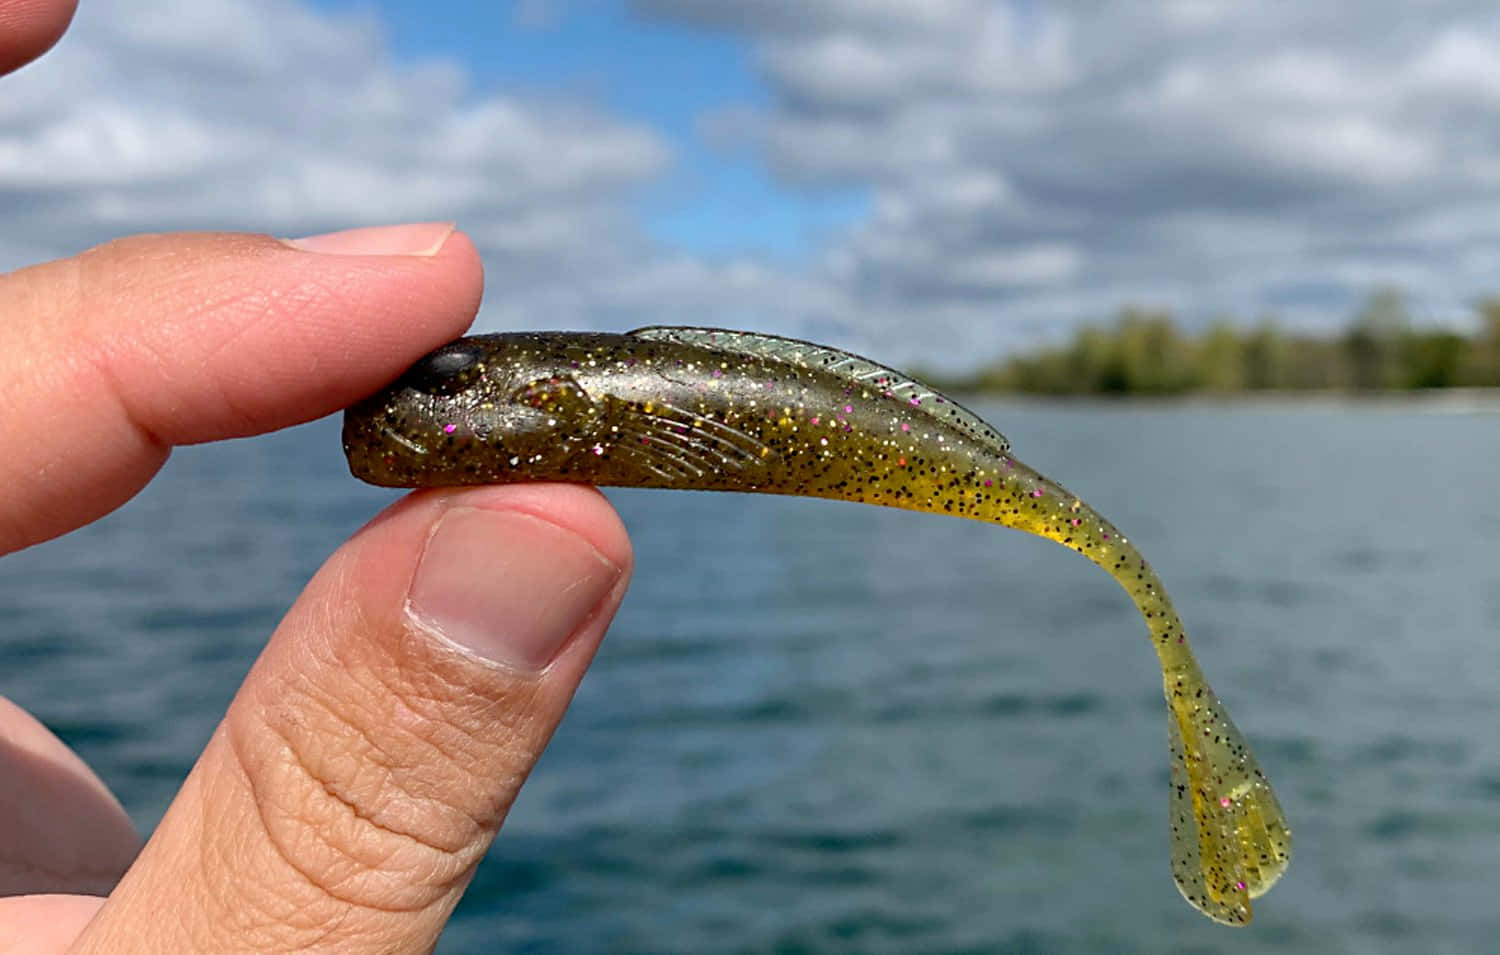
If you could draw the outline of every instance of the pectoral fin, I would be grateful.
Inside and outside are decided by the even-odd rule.
[[[774,453],[762,440],[725,422],[659,401],[642,404],[627,403],[613,398],[606,398],[608,419],[619,429],[616,448],[638,456],[646,467],[667,479],[679,478],[700,479],[712,474],[732,473],[744,476],[752,482],[755,474],[765,472]]]

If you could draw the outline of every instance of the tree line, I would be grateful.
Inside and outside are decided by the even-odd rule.
[[[1413,327],[1402,294],[1390,289],[1375,292],[1363,303],[1340,334],[1319,336],[1289,331],[1270,318],[1247,328],[1227,320],[1215,321],[1196,334],[1179,329],[1168,311],[1126,308],[1111,326],[1084,325],[1066,345],[1009,357],[986,366],[964,379],[945,379],[941,384],[956,390],[1017,392],[1055,395],[1086,394],[1179,395],[1189,393],[1231,393],[1281,390],[1373,392],[1468,387],[1500,387],[1500,298],[1481,302],[1477,307],[1478,331],[1468,336],[1451,330]]]

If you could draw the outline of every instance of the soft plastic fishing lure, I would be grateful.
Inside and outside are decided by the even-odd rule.
[[[624,334],[522,333],[463,338],[428,355],[394,385],[347,411],[342,438],[353,474],[382,486],[417,487],[533,481],[562,481],[601,485],[774,493],[850,500],[993,522],[1060,542],[1104,568],[1127,591],[1146,620],[1163,670],[1171,761],[1170,827],[1172,875],[1185,898],[1208,917],[1230,925],[1251,920],[1251,900],[1269,889],[1289,863],[1292,835],[1267,778],[1193,659],[1180,621],[1154,571],[1117,529],[1066,489],[1011,457],[1008,441],[973,413],[898,371],[842,351],[787,338],[714,329],[653,327]]]

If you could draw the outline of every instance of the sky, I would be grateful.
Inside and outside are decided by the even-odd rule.
[[[1170,309],[1189,327],[1223,316],[1247,323],[1271,314],[1294,328],[1334,329],[1376,288],[1401,287],[1417,321],[1467,328],[1475,301],[1500,292],[1500,7],[1491,0],[1327,0],[1314,4],[1195,0],[593,0],[84,0],[72,31],[49,55],[0,84],[0,271],[63,255],[126,233],[187,229],[261,230],[288,236],[403,220],[453,219],[474,237],[485,257],[488,289],[477,328],[627,328],[648,324],[710,324],[810,337],[893,361],[955,370],[1065,336],[1080,322],[1108,321],[1123,305]]]

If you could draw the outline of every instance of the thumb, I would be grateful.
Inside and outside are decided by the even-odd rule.
[[[76,952],[273,951],[392,952],[431,948],[573,694],[623,594],[631,564],[630,547],[617,517],[599,493],[576,486],[531,485],[413,494],[364,528],[323,566],[278,628],[152,839],[79,940]]]

